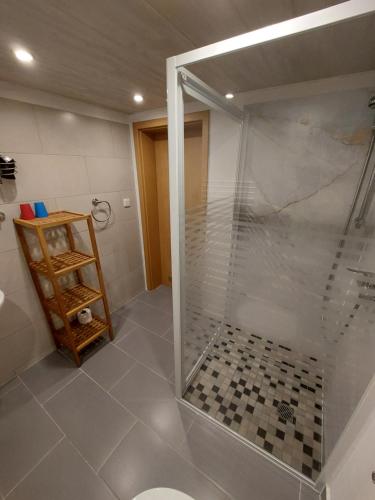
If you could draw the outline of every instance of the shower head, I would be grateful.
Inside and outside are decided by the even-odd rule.
[[[371,109],[375,109],[375,95],[373,96],[369,99],[368,106]]]

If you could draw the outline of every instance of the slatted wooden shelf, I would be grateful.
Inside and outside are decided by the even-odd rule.
[[[76,251],[68,251],[58,255],[50,257],[51,264],[56,277],[76,270],[84,266],[95,262],[95,257],[83,253]],[[30,267],[35,270],[43,274],[48,274],[49,270],[45,259],[39,261],[35,261],[30,263]]]
[[[21,218],[14,219],[15,224],[21,225],[29,228],[34,229],[38,227],[42,227],[44,229],[63,225],[76,222],[83,220],[87,220],[90,218],[90,214],[85,214],[66,211],[59,211],[55,212],[51,212],[48,217],[42,218],[37,218],[30,220],[19,219]]]
[[[75,348],[79,351],[81,350],[102,334],[108,329],[108,324],[101,319],[96,316],[94,316],[92,321],[86,325],[81,325],[77,320],[71,321],[70,326],[72,335],[72,339],[69,338],[64,327],[54,332],[61,343],[61,344],[67,346],[65,347],[71,348],[70,342],[73,341]]]
[[[82,284],[78,284],[73,287],[63,290],[61,294],[61,300],[65,314],[69,317],[75,314],[82,309],[102,298],[102,293],[99,291]],[[46,300],[47,307],[57,314],[60,314],[60,307],[58,302],[55,297]]]
[[[112,341],[113,335],[110,314],[105,289],[93,224],[90,214],[86,214],[64,211],[52,212],[48,217],[30,220],[14,219],[15,226],[39,297],[57,348],[65,346],[72,352],[76,363],[79,367],[81,361],[79,351],[106,331]],[[50,255],[48,244],[44,232],[47,229],[64,225],[66,231],[63,233],[69,242],[69,250],[59,255]],[[76,249],[71,224],[80,221],[86,221],[90,237],[93,255],[88,255]],[[80,310],[99,300],[102,301],[105,314],[105,320],[95,316],[91,322],[85,325],[81,325],[75,316]],[[35,231],[44,258],[38,262],[33,260],[24,232],[25,228]],[[84,277],[81,268],[91,263],[95,265],[100,289],[96,290],[84,283]],[[40,280],[42,274],[51,282],[54,294],[52,298],[45,297]],[[75,285],[69,288],[63,288],[60,277],[68,273],[75,273]],[[63,327],[57,330],[55,326],[53,313],[57,314],[63,322]]]

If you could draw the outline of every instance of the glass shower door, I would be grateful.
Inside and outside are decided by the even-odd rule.
[[[219,169],[214,170],[223,155],[216,154],[211,133],[209,191],[213,194],[199,213],[186,213],[185,258],[186,325],[184,330],[185,372],[188,382],[185,399],[242,437],[270,454],[277,460],[315,481],[370,379],[374,359],[371,329],[374,300],[372,294],[373,250],[372,207],[361,230],[352,225],[347,235],[343,234],[370,139],[372,114],[367,105],[371,88],[247,106],[243,126],[228,124],[227,132],[236,130],[238,148],[226,162],[233,179],[218,178]],[[218,127],[222,114],[211,111],[211,128]],[[366,362],[353,378],[354,363],[360,363],[361,357]],[[218,141],[215,146],[221,152]]]

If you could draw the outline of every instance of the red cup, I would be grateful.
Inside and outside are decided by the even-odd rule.
[[[30,204],[26,203],[22,204],[20,204],[20,218],[26,220],[31,220],[35,218],[35,217],[34,213]]]

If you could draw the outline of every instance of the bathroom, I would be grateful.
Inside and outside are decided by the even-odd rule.
[[[270,1],[242,0],[215,2],[140,0],[133,2],[4,0],[0,10],[0,499],[217,500],[368,500],[375,497],[375,464],[370,445],[375,432],[375,395],[373,322],[375,131],[375,0]]]

